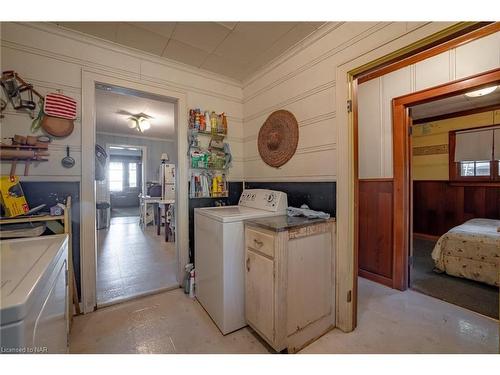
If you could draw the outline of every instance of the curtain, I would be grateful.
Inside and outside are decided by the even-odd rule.
[[[475,161],[492,160],[493,148],[493,134],[494,130],[477,130],[479,131],[456,132],[455,158],[455,162],[466,161]]]
[[[498,128],[494,130],[494,160],[500,160],[500,128]]]

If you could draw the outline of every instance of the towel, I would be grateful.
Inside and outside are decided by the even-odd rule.
[[[307,205],[303,204],[300,208],[290,207],[287,208],[287,215],[292,217],[297,216],[302,216],[306,217],[310,219],[317,218],[327,219],[330,218],[330,214],[320,211],[315,211],[310,209]]]

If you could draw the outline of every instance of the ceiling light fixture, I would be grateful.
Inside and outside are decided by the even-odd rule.
[[[140,115],[134,115],[129,118],[129,120],[128,127],[132,129],[136,129],[141,133],[151,128],[151,124],[149,120],[151,117],[147,115],[142,114]]]
[[[465,93],[465,96],[470,97],[479,97],[484,96],[490,94],[496,90],[498,86],[495,85],[495,86],[486,87],[481,89]]]
[[[146,130],[150,129],[151,125],[148,119],[144,118],[141,118],[138,123],[138,127],[139,131],[143,132]]]

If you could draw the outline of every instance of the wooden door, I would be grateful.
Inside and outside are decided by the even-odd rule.
[[[245,290],[245,304],[246,318],[249,323],[270,341],[274,341],[274,261],[247,248],[246,253],[246,267]]]

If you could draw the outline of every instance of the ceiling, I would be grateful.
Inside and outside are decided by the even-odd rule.
[[[130,135],[135,136],[142,136],[166,139],[171,139],[175,137],[175,105],[169,102],[160,100],[156,98],[138,96],[127,90],[101,85],[96,88],[96,122],[97,132],[106,132],[124,136]],[[137,130],[128,127],[130,115],[143,113],[153,117],[149,119],[152,127],[140,134]]]
[[[498,87],[493,93],[478,97],[471,98],[464,95],[459,95],[426,103],[411,107],[411,114],[414,121],[428,118],[438,116],[450,114],[458,112],[476,109],[496,105],[500,105],[500,87]]]
[[[321,26],[325,22],[128,22],[56,22],[57,25],[71,29],[177,61],[236,79],[241,81],[303,39]]]

